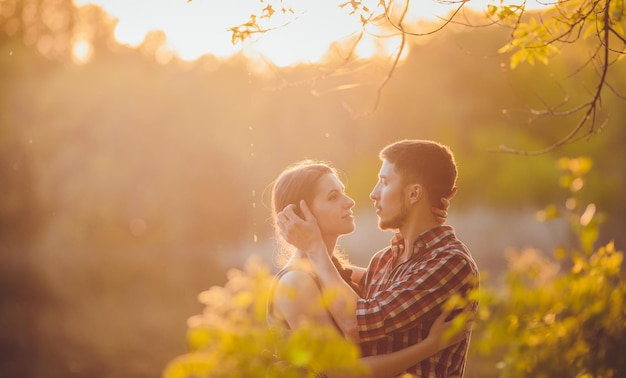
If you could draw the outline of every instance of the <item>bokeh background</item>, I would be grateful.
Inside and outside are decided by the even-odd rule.
[[[391,235],[378,231],[369,195],[379,167],[378,151],[388,143],[405,138],[434,139],[452,147],[459,165],[459,190],[451,205],[449,221],[474,255],[481,269],[495,279],[504,271],[506,248],[532,246],[546,250],[574,242],[565,223],[537,223],[534,213],[551,203],[562,203],[566,195],[559,187],[556,158],[590,156],[595,164],[586,181],[585,194],[605,216],[599,243],[615,240],[617,249],[624,250],[626,222],[626,148],[626,107],[624,101],[606,91],[599,119],[608,119],[602,133],[544,155],[529,157],[489,152],[502,143],[519,149],[537,149],[553,143],[567,132],[577,117],[530,118],[528,109],[550,103],[585,101],[594,73],[571,74],[589,57],[584,43],[573,46],[550,63],[509,70],[508,57],[495,53],[507,41],[507,31],[494,28],[448,28],[432,36],[415,40],[378,98],[378,91],[392,64],[386,57],[354,61],[342,66],[329,62],[279,66],[237,52],[228,58],[205,55],[191,61],[171,56],[156,58],[166,39],[161,32],[149,33],[136,48],[115,43],[115,20],[98,7],[63,0],[0,1],[0,377],[157,377],[169,360],[186,351],[186,319],[202,310],[197,293],[225,282],[228,269],[239,267],[254,254],[273,266],[274,245],[269,220],[269,186],[285,165],[307,157],[331,161],[346,174],[347,193],[356,200],[357,231],[339,242],[354,263],[365,265],[375,251],[385,246]],[[80,61],[71,50],[71,39],[87,30],[91,44],[89,59]],[[614,89],[626,89],[626,67],[623,61],[613,66],[609,76]],[[213,35],[192,35],[200,43]]]

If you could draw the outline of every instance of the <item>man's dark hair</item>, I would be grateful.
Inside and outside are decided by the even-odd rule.
[[[384,147],[379,154],[380,159],[394,164],[396,172],[401,176],[406,184],[417,183],[421,184],[427,192],[432,206],[441,207],[441,198],[450,196],[455,185],[457,174],[457,166],[452,152],[448,147],[436,142],[427,140],[402,140]]]

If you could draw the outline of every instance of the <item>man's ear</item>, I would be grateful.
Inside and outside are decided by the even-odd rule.
[[[423,195],[424,194],[422,186],[419,184],[412,184],[410,185],[409,186],[409,199],[411,203],[416,203]]]

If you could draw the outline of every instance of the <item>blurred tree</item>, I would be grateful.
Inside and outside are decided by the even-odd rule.
[[[604,216],[598,212],[594,203],[584,203],[580,194],[585,184],[584,177],[591,167],[591,160],[586,158],[560,159],[559,167],[567,172],[561,179],[561,185],[571,193],[562,210],[552,204],[538,214],[538,219],[545,222],[563,216],[570,222],[573,232],[578,236],[579,248],[568,250],[564,248],[555,249],[553,259],[536,249],[528,248],[521,251],[511,250],[508,255],[510,264],[503,287],[499,289],[491,285],[482,285],[478,326],[473,335],[472,350],[475,356],[475,374],[481,376],[524,377],[619,377],[626,369],[623,353],[626,343],[626,281],[622,270],[623,253],[617,250],[612,242],[595,250],[594,245]],[[496,376],[493,371],[501,371]]]
[[[365,34],[377,30],[396,31],[401,45],[391,54],[393,59],[387,75],[381,81],[378,93],[379,97],[397,66],[411,37],[422,37],[431,35],[450,25],[459,26],[479,27],[498,25],[510,31],[508,41],[498,52],[510,54],[510,66],[512,70],[524,62],[534,65],[536,61],[546,64],[566,46],[574,44],[586,44],[590,52],[586,61],[575,67],[571,76],[578,75],[581,71],[590,70],[595,73],[594,86],[587,89],[587,96],[570,103],[571,93],[564,92],[558,102],[550,103],[540,96],[542,107],[528,110],[530,117],[555,116],[565,117],[580,114],[571,121],[571,130],[549,146],[535,150],[514,149],[501,145],[496,151],[528,155],[543,154],[564,145],[588,138],[601,131],[606,121],[599,118],[602,94],[608,91],[621,99],[626,99],[626,93],[619,93],[620,89],[609,81],[609,69],[626,54],[626,8],[624,0],[570,0],[551,3],[539,11],[528,11],[526,0],[516,4],[508,4],[503,1],[496,5],[488,5],[482,17],[474,12],[465,12],[466,0],[451,1],[433,0],[434,3],[447,4],[451,9],[449,15],[426,31],[419,31],[420,22],[410,19],[412,4],[411,0],[399,1],[375,1],[358,0],[343,2],[337,5],[356,17],[360,18],[362,30],[351,38],[344,62],[348,63],[355,57],[354,51]],[[261,0],[258,12],[250,15],[249,20],[230,29],[233,43],[243,41],[297,21],[299,13],[298,4],[285,0]],[[291,15],[292,20],[273,22],[278,15]],[[390,38],[390,33],[381,33],[381,38]],[[378,106],[379,98],[374,105],[374,109]]]
[[[15,376],[31,376],[36,369],[35,365],[23,364],[23,356],[38,356],[40,351],[37,342],[38,333],[34,325],[38,315],[50,302],[50,291],[41,278],[33,264],[33,252],[38,242],[36,235],[43,229],[43,218],[42,204],[38,197],[36,181],[34,174],[36,162],[32,155],[32,141],[19,125],[24,119],[28,120],[30,115],[25,87],[19,87],[12,79],[32,70],[37,71],[44,67],[29,60],[33,55],[21,55],[19,45],[11,44],[0,35],[0,74],[2,83],[0,93],[0,327],[2,331],[0,335],[0,375]],[[9,51],[16,53],[11,57]]]
[[[72,31],[76,22],[77,10],[71,0],[5,0],[0,3],[0,26],[3,30],[3,36],[21,39],[26,46],[35,46],[41,54],[49,58],[68,58],[71,52]]]

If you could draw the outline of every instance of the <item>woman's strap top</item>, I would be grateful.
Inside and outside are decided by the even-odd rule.
[[[273,315],[274,305],[274,301],[275,291],[281,278],[288,272],[297,270],[308,273],[313,279],[320,292],[323,293],[323,288],[318,276],[313,272],[302,269],[295,267],[291,266],[282,269],[276,274],[271,284],[267,304],[267,314],[266,316],[268,324],[272,325],[276,320]],[[327,310],[328,314],[334,325],[341,334],[342,332],[331,313]],[[289,329],[289,325],[285,323],[285,327]]]

